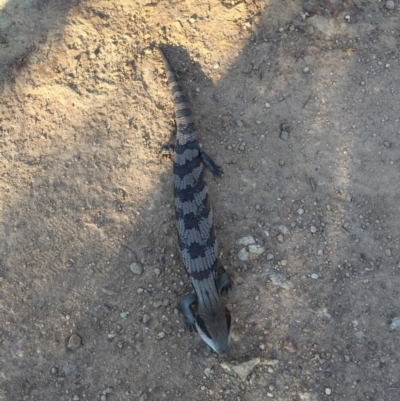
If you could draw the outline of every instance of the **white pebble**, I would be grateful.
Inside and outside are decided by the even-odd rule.
[[[321,248],[320,250],[318,250],[317,254],[319,255],[317,256],[322,256],[323,255],[323,251]]]
[[[300,207],[297,211],[298,214],[300,215],[304,214],[304,210],[301,208]]]
[[[245,248],[243,248],[239,251],[238,256],[239,260],[243,261],[244,262],[248,260],[249,258],[249,254]]]
[[[319,277],[319,275],[315,273],[312,273],[311,276],[312,279],[318,279]]]
[[[316,233],[317,230],[315,226],[311,226],[310,229],[310,230],[312,233]]]
[[[390,10],[393,10],[395,7],[394,1],[390,0],[388,0],[386,3],[386,8]]]
[[[239,245],[243,245],[245,246],[255,244],[255,241],[253,237],[251,236],[247,236],[238,240],[237,242]]]
[[[143,269],[141,265],[135,262],[132,262],[130,265],[130,269],[132,273],[139,275],[141,274]]]
[[[265,252],[265,248],[260,245],[249,245],[249,252],[250,260],[254,260],[258,258],[261,254]]]
[[[332,391],[331,389],[327,387],[326,389],[325,387],[325,394],[330,395],[331,395]]]
[[[271,106],[271,104],[267,102],[266,104],[265,104],[267,108],[270,108]]]

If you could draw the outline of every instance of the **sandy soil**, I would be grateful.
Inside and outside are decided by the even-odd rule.
[[[400,2],[317,0],[204,0],[114,0],[0,0],[0,223],[0,400],[295,400],[398,400],[400,396],[400,303],[400,124]],[[191,100],[202,145],[226,171],[222,179],[215,180],[206,173],[214,207],[222,264],[233,277],[234,287],[226,300],[234,319],[234,335],[225,361],[209,351],[196,333],[187,333],[177,303],[191,289],[178,253],[172,202],[172,164],[160,156],[160,147],[174,137],[173,105],[156,45],[168,42],[170,58]],[[242,262],[238,240],[249,235],[265,252],[257,258]],[[141,274],[132,273],[131,266],[143,268]],[[254,363],[246,372],[245,362]]]

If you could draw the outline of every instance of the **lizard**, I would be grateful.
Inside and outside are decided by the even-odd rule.
[[[221,299],[220,295],[228,291],[231,287],[229,276],[225,273],[218,277],[217,269],[218,261],[218,249],[213,220],[213,211],[210,201],[207,185],[204,178],[204,164],[210,169],[214,176],[222,176],[223,170],[200,148],[196,135],[196,130],[192,111],[184,91],[175,74],[167,57],[162,45],[159,48],[164,65],[173,100],[177,130],[176,142],[173,150],[174,202],[180,253],[187,273],[194,290],[182,299],[180,305],[188,327],[191,331],[195,329],[203,340],[218,354],[222,356],[226,355],[231,335],[231,315]],[[193,314],[191,306],[197,302],[197,315]]]

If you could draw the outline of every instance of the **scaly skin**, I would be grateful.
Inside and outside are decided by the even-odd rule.
[[[218,176],[222,174],[222,169],[214,163],[212,159],[200,149],[196,136],[196,131],[191,109],[183,90],[176,77],[162,47],[159,48],[164,64],[173,99],[177,129],[177,136],[174,154],[174,199],[180,250],[183,262],[195,291],[182,299],[181,306],[189,327],[195,327],[204,341],[220,355],[226,355],[231,333],[231,320],[230,313],[221,301],[220,294],[230,288],[229,278],[225,273],[217,280],[218,248],[213,223],[213,212],[210,202],[207,185],[204,179],[204,163],[210,168],[214,175]],[[198,315],[194,316],[190,305],[197,301]]]

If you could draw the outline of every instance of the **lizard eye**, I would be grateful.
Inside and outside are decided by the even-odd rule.
[[[196,319],[197,325],[206,336],[210,339],[211,339],[211,336],[208,331],[205,324],[203,319],[199,316],[197,316]]]

